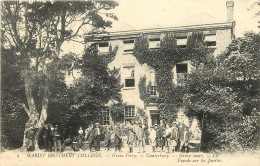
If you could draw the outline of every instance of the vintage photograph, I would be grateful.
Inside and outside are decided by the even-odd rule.
[[[259,108],[260,62],[260,1],[254,0],[109,0],[79,0],[75,1],[45,0],[12,1],[2,0],[1,5],[1,140],[0,166],[25,165],[125,165],[216,165],[220,166],[231,165],[260,165],[260,112]]]

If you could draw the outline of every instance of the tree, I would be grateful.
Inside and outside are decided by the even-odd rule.
[[[50,87],[54,79],[59,78],[64,81],[64,73],[60,72],[64,67],[60,65],[60,59],[61,47],[64,42],[79,39],[86,29],[86,28],[91,27],[90,33],[96,33],[104,30],[105,27],[111,26],[111,21],[104,19],[101,14],[102,12],[109,18],[115,19],[117,17],[107,11],[114,8],[119,4],[114,1],[69,1],[39,2],[35,1],[31,2],[9,1],[1,2],[2,10],[2,31],[3,33],[2,42],[5,48],[8,49],[12,48],[17,56],[17,65],[21,68],[19,73],[23,81],[26,99],[26,102],[21,102],[20,104],[26,112],[29,118],[26,127],[30,124],[34,124],[35,131],[35,147],[38,148],[38,140],[40,132],[47,118],[47,110],[49,102],[50,91]]]
[[[101,118],[101,111],[104,107],[109,101],[112,103],[112,109],[111,114],[115,114],[122,106],[121,91],[122,86],[120,84],[120,80],[119,69],[114,69],[110,70],[107,65],[113,60],[115,56],[117,51],[117,47],[113,50],[112,50],[107,54],[99,54],[96,48],[92,46],[86,50],[82,58],[82,62],[80,65],[82,76],[76,80],[72,88],[74,93],[72,102],[72,109],[79,113],[78,114],[81,119],[79,120],[83,123],[87,121],[90,123],[96,122],[100,122]]]
[[[260,34],[247,33],[241,38],[234,39],[226,51],[226,52],[219,56],[213,61],[207,64],[202,64],[195,69],[189,76],[185,87],[186,91],[184,102],[188,108],[188,114],[191,116],[196,116],[201,123],[203,135],[202,136],[202,143],[204,150],[214,150],[218,149],[230,151],[235,151],[248,148],[254,148],[259,146],[259,127],[257,124],[259,120],[255,117],[259,115],[259,66],[258,64],[260,56],[259,52]]]

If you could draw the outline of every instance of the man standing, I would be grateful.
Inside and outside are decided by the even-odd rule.
[[[56,151],[61,152],[61,137],[58,125],[57,124],[53,130],[53,137],[54,147],[54,151],[56,152],[58,152]]]
[[[46,151],[51,151],[51,129],[50,129],[48,124],[45,124],[43,130],[43,136],[45,151],[48,152]]]
[[[96,144],[96,151],[100,151],[100,140],[101,132],[100,125],[101,124],[97,123],[95,125],[94,133],[94,137]]]
[[[179,137],[178,142],[178,149],[179,151],[183,151],[183,148],[182,150],[183,146],[184,132],[186,131],[185,127],[186,129],[186,125],[182,122],[180,124],[179,122],[178,129],[178,133]]]
[[[188,153],[189,151],[189,146],[188,148],[189,142],[192,138],[192,132],[191,132],[189,127],[187,126],[186,125],[186,129],[184,133],[184,137],[183,142],[184,152]]]
[[[139,127],[137,129],[137,133],[136,133],[139,149],[139,154],[141,151],[142,148],[144,153],[145,151],[145,135],[144,130],[142,126],[142,123],[139,123]]]
[[[172,127],[171,129],[167,123],[165,126],[165,136],[166,134],[165,138],[166,136],[165,141],[165,146],[167,149],[167,153],[170,153],[170,149],[172,141],[171,142],[171,137]]]
[[[173,123],[171,134],[171,148],[172,152],[176,152],[175,151],[177,144],[177,143],[179,139],[179,135],[177,125],[177,123]]]
[[[114,129],[115,135],[115,143],[114,141],[115,145],[115,151],[119,151],[120,152],[121,151],[122,141],[122,132],[120,128],[119,124],[117,124]]]

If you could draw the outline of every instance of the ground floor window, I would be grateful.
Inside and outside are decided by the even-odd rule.
[[[125,109],[125,121],[130,121],[135,118],[135,106],[131,105],[132,106],[126,106]]]
[[[107,107],[103,109],[102,112],[102,121],[103,125],[109,125],[110,124],[109,121],[110,121],[109,116],[109,108]]]

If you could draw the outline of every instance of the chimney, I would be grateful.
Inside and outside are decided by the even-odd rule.
[[[227,22],[233,22],[234,20],[233,16],[234,6],[234,1],[226,1],[227,13]]]

